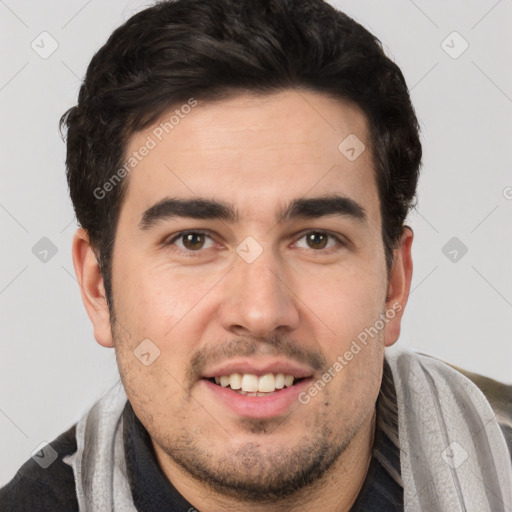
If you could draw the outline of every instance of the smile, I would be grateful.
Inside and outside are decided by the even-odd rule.
[[[254,374],[248,373],[243,374],[236,372],[229,375],[224,375],[215,377],[209,380],[224,388],[228,387],[232,390],[240,394],[250,396],[264,396],[287,387],[291,387],[294,383],[295,377],[292,375],[281,373],[270,373],[260,376]]]

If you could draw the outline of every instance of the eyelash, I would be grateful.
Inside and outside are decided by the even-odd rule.
[[[328,231],[316,230],[308,230],[301,233],[299,237],[296,239],[295,243],[305,237],[305,236],[313,233],[326,235],[337,242],[338,246],[327,249],[310,249],[314,252],[321,254],[329,254],[346,246],[346,243],[339,237]],[[169,240],[162,243],[166,247],[171,247],[178,240],[184,236],[190,234],[200,234],[205,235],[212,239],[210,232],[202,230],[186,230],[188,231],[183,231],[176,234]],[[200,257],[205,250],[206,249],[200,249],[196,251],[179,249],[175,247],[172,250],[187,257]]]

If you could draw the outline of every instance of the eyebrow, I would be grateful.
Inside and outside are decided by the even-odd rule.
[[[205,198],[195,198],[189,199],[168,197],[163,199],[143,212],[139,225],[140,230],[148,230],[161,221],[169,220],[173,218],[189,218],[207,220],[221,220],[233,223],[238,221],[238,213],[232,204],[222,201]],[[358,203],[352,199],[341,195],[336,194],[309,198],[299,198],[291,201],[278,216],[278,223],[286,222],[298,218],[318,218],[331,215],[351,218],[360,222],[367,222],[367,215],[365,209]]]

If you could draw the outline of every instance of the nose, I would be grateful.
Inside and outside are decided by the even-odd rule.
[[[281,265],[276,264],[275,257],[270,250],[266,250],[254,261],[249,263],[242,258],[237,258],[234,264],[234,268],[228,273],[224,283],[223,300],[219,307],[219,315],[223,328],[237,335],[249,335],[260,338],[266,338],[275,333],[283,334],[292,331],[297,328],[300,320],[296,297]]]

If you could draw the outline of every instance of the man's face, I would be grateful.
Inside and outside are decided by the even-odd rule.
[[[380,329],[348,362],[345,355],[363,330],[374,326],[389,305],[386,301],[388,287],[378,194],[365,117],[354,107],[317,93],[288,91],[263,97],[243,95],[217,103],[200,103],[158,142],[154,130],[160,122],[130,139],[126,155],[139,150],[151,136],[157,143],[130,173],[127,192],[121,208],[113,255],[113,293],[116,321],[112,327],[120,374],[133,409],[151,436],[159,460],[195,476],[224,492],[237,487],[239,495],[249,497],[283,495],[320,476],[339,456],[362,426],[370,424],[381,379],[385,329]],[[295,377],[295,385],[256,397],[216,384],[214,379],[239,373],[251,390],[256,382],[264,389],[273,389],[278,372]],[[184,209],[171,216],[172,205],[150,208],[168,199],[186,200],[203,199],[230,205],[235,218],[219,215],[219,208],[199,208],[206,218],[194,218]],[[346,198],[328,205],[327,210],[308,208],[281,215],[293,201],[329,196]],[[348,135],[355,135],[367,148],[352,162],[352,151],[337,148]],[[306,393],[328,368],[334,376],[306,405]],[[145,363],[160,355],[147,366],[133,353],[145,339]],[[332,367],[343,358],[342,369]],[[229,381],[237,388],[237,375]]]

